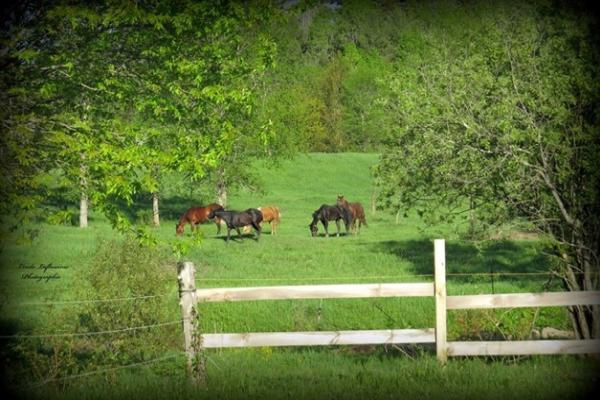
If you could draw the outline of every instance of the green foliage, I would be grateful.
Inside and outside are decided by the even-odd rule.
[[[346,2],[339,10],[333,10],[322,4],[305,2],[283,13],[274,21],[269,30],[277,42],[278,50],[275,68],[265,76],[258,112],[269,113],[278,136],[277,141],[286,147],[306,151],[374,151],[389,139],[390,116],[386,113],[379,100],[388,89],[384,79],[392,67],[398,33],[398,19],[402,17],[401,7],[396,7],[386,10],[372,3],[356,1]]]
[[[118,230],[127,231],[131,224],[119,203],[130,205],[137,192],[158,192],[161,177],[171,169],[186,173],[194,183],[233,163],[264,155],[272,140],[266,120],[259,123],[252,120],[255,84],[271,66],[276,45],[262,30],[273,11],[269,3],[241,6],[236,3],[206,2],[200,3],[184,1],[176,4],[115,4],[108,2],[89,4],[55,4],[14,18],[3,36],[7,45],[2,59],[10,68],[3,70],[1,81],[5,103],[2,148],[8,162],[3,164],[4,213],[26,213],[45,203],[43,193],[49,186],[37,177],[58,168],[71,185],[90,197],[94,206],[106,214]],[[227,171],[226,179],[243,181],[239,170]]]
[[[96,254],[89,268],[79,277],[81,295],[94,299],[128,299],[128,300],[105,302],[92,302],[81,309],[78,314],[78,332],[91,332],[103,330],[117,330],[129,327],[149,326],[172,321],[172,310],[176,307],[175,290],[164,292],[164,282],[172,280],[174,273],[173,263],[168,260],[161,251],[140,245],[138,241],[130,237],[120,241],[104,241],[99,244]],[[142,360],[150,355],[161,355],[177,340],[179,325],[172,325],[137,330],[133,332],[115,333],[108,342],[106,338],[90,336],[83,343],[93,354],[94,362],[101,366],[112,363],[122,364]]]
[[[546,4],[518,5],[508,3],[492,7],[482,2],[468,8],[451,2],[441,4],[434,10],[413,10],[424,25],[407,28],[396,69],[389,77],[392,94],[387,102],[390,112],[397,115],[394,143],[382,155],[380,164],[376,171],[383,205],[398,210],[415,209],[429,222],[462,220],[471,224],[473,236],[481,226],[493,226],[519,219],[525,220],[554,241],[554,253],[563,264],[561,270],[565,286],[573,290],[596,290],[598,286],[599,259],[598,200],[600,196],[600,175],[595,165],[600,149],[598,130],[598,62],[598,46],[592,45],[596,20],[576,8]],[[597,310],[579,316],[582,335],[600,335],[599,315]]]
[[[50,224],[63,225],[72,225],[74,218],[74,214],[72,210],[61,210],[55,212],[48,216],[47,220]]]

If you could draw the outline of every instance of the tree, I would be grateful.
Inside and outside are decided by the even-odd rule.
[[[587,12],[565,7],[553,8],[508,4],[490,9],[481,4],[468,10],[460,6],[447,4],[429,14],[421,13],[415,24],[405,28],[397,70],[390,79],[394,96],[387,99],[390,111],[398,115],[395,144],[383,154],[376,175],[381,187],[383,204],[395,208],[415,208],[427,218],[457,218],[471,211],[482,221],[493,224],[523,217],[551,240],[557,261],[557,270],[567,290],[598,290],[600,266],[600,173],[596,164],[600,153],[599,114],[598,50],[594,43],[596,21]],[[600,338],[600,308],[593,306],[570,308],[574,330],[582,338]]]
[[[270,39],[261,32],[261,24],[271,16],[272,8],[268,4],[209,1],[200,2],[185,1],[175,3],[161,2],[153,4],[98,2],[93,4],[49,3],[33,11],[26,9],[20,21],[12,24],[6,36],[8,43],[2,62],[9,67],[2,75],[3,86],[9,98],[5,99],[10,106],[5,115],[2,149],[8,160],[3,166],[7,182],[5,211],[10,212],[20,204],[27,204],[26,210],[34,210],[44,203],[42,178],[56,170],[81,187],[82,225],[88,196],[119,230],[130,230],[132,226],[118,205],[123,201],[130,205],[136,192],[149,191],[156,195],[162,170],[176,169],[185,173],[192,182],[201,179],[233,162],[243,162],[244,157],[257,155],[260,151],[243,151],[250,142],[256,145],[247,148],[259,150],[268,144],[269,135],[251,128],[253,78],[269,67],[275,49]]]

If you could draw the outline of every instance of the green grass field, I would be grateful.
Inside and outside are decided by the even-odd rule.
[[[459,239],[465,227],[441,226],[427,227],[412,213],[396,222],[394,215],[370,209],[373,186],[370,168],[378,161],[375,154],[305,154],[277,166],[255,165],[264,190],[259,193],[240,191],[230,194],[230,208],[239,209],[277,204],[283,213],[278,235],[270,235],[266,225],[258,242],[250,235],[225,243],[223,236],[217,237],[214,223],[200,226],[204,239],[184,258],[197,264],[197,287],[220,287],[336,283],[421,282],[433,280],[433,238],[447,238],[448,294],[500,293],[558,290],[556,282],[545,288],[547,277],[532,275],[505,275],[491,279],[488,273],[527,273],[548,271],[548,261],[543,255],[543,245],[536,240],[502,240],[476,243]],[[253,398],[502,398],[513,396],[542,399],[580,397],[596,385],[599,362],[590,359],[562,356],[507,358],[451,359],[446,367],[439,366],[430,347],[354,346],[318,348],[268,348],[206,351],[207,384],[198,388],[189,385],[185,378],[185,360],[181,357],[134,368],[40,386],[28,394],[45,398],[115,398],[137,396],[144,398],[184,397]],[[34,333],[73,332],[76,316],[69,320],[69,305],[28,305],[24,303],[90,299],[85,278],[99,246],[105,239],[119,237],[102,217],[92,214],[89,230],[68,226],[41,225],[39,236],[30,244],[18,244],[10,237],[3,242],[1,288],[3,334]],[[199,306],[203,332],[251,332],[406,328],[434,327],[434,299],[424,298],[360,299],[210,303]],[[449,317],[449,340],[466,339],[484,335],[525,338],[533,327],[570,328],[565,308],[551,308],[542,310],[520,309],[497,312],[450,312]],[[365,206],[369,226],[356,236],[311,237],[308,227],[312,212],[325,203],[334,204],[338,193]],[[163,220],[154,233],[166,240],[174,240],[176,219],[188,206],[213,201],[207,190],[190,191],[181,180],[171,177],[162,197]],[[167,296],[159,316],[164,320],[179,319],[175,259],[167,259],[157,277],[160,294]],[[184,345],[180,325],[157,332],[164,354],[178,355]],[[28,266],[50,264],[67,267],[58,271],[59,278],[47,282],[23,278]],[[10,383],[22,386],[17,373],[10,375]],[[151,206],[148,198],[147,204],[139,202],[134,206],[138,211]],[[137,272],[143,272],[144,265],[133,265]],[[57,314],[66,322],[57,327]],[[141,294],[123,292],[122,297]]]

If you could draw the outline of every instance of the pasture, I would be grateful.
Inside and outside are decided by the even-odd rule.
[[[239,190],[230,194],[229,208],[239,210],[274,204],[281,209],[281,221],[276,235],[270,235],[270,226],[263,223],[263,233],[257,242],[251,233],[238,240],[235,230],[229,243],[224,242],[225,228],[217,238],[214,222],[199,226],[203,239],[184,258],[197,264],[196,287],[220,287],[340,283],[429,282],[433,280],[433,238],[447,238],[448,294],[468,294],[559,290],[559,286],[546,275],[549,266],[541,240],[507,233],[507,239],[471,242],[459,239],[468,227],[446,225],[426,226],[413,212],[398,220],[387,212],[370,210],[373,185],[370,169],[377,161],[376,154],[312,154],[283,161],[277,166],[255,165],[263,191]],[[84,376],[35,387],[24,393],[45,398],[122,398],[134,396],[149,398],[215,397],[220,398],[505,398],[511,396],[545,399],[583,396],[597,385],[599,364],[596,359],[566,356],[453,359],[444,367],[439,366],[431,349],[426,346],[360,346],[316,348],[263,348],[206,351],[207,382],[203,387],[192,387],[185,378],[185,358],[180,353],[184,344],[180,324],[153,329],[153,341],[128,360],[114,356],[123,365],[138,363],[136,368],[116,369],[107,374]],[[2,241],[2,334],[72,332],[80,326],[85,304],[55,303],[98,298],[99,292],[89,272],[97,270],[99,253],[113,261],[104,241],[118,236],[101,216],[92,213],[87,231],[71,226],[41,225],[39,235],[32,243],[18,244],[12,236]],[[253,302],[205,304],[200,307],[201,328],[205,333],[414,328],[434,326],[434,300],[421,298],[397,299],[392,298]],[[570,325],[565,308],[450,312],[449,317],[449,339],[492,338],[526,339],[534,328],[551,327],[568,330]],[[107,298],[163,295],[154,323],[179,319],[175,262],[167,249],[159,249],[161,268],[155,276],[141,263],[114,269],[126,273],[145,275],[159,293],[119,292],[118,288],[106,288]],[[335,237],[335,223],[330,224],[330,238],[325,238],[320,223],[318,237],[310,237],[311,214],[323,204],[335,204],[338,195],[364,205],[368,227],[362,227],[360,234]],[[154,230],[160,238],[175,240],[175,226],[181,213],[193,205],[213,203],[212,191],[201,187],[191,192],[178,177],[171,177],[163,191],[161,225]],[[9,383],[22,387],[24,375],[29,383],[86,373],[73,365],[56,375],[42,377],[34,371],[13,370],[5,376]],[[55,279],[36,280],[30,267],[50,264],[66,268],[46,270],[57,274]],[[133,215],[151,207],[150,199],[141,199],[134,206]],[[136,340],[137,333],[119,335],[118,341]],[[171,358],[147,364],[143,362],[167,356]],[[8,362],[26,366],[18,357]],[[113,341],[109,335],[94,344]],[[122,319],[136,326],[136,319]],[[90,331],[109,329],[100,325]],[[7,355],[15,357],[14,347]]]

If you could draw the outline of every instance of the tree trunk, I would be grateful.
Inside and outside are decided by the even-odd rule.
[[[587,307],[589,306],[573,306],[568,308],[576,335],[579,338],[586,339],[599,338],[600,333],[597,329],[598,323],[597,306]],[[576,274],[577,269],[568,261],[577,260],[577,254],[571,259],[567,254],[563,253],[562,256],[563,260],[566,264],[565,268],[565,272],[562,278],[567,290],[571,291],[592,290],[596,289],[587,285],[588,281],[584,278],[578,279]],[[581,264],[580,261],[575,264]]]
[[[218,171],[216,187],[216,191],[217,203],[226,209],[227,203],[227,185],[225,179],[225,172],[221,167]]]
[[[80,207],[79,224],[80,228],[86,228],[88,225],[88,198],[86,190],[82,187],[81,194],[80,203]]]
[[[375,215],[376,211],[376,194],[375,189],[374,187],[372,192],[371,199],[371,215]]]
[[[468,218],[469,224],[468,237],[472,239],[476,239],[476,223],[474,206],[474,202],[472,197],[470,195],[469,200],[469,213]]]
[[[217,193],[217,203],[225,208],[226,208],[227,204],[227,187],[225,183],[223,182],[219,182],[216,189]]]
[[[83,161],[85,159],[85,155],[83,154],[81,155],[82,163],[80,169],[80,193],[81,191],[80,200],[80,207],[79,224],[80,228],[86,228],[88,225],[88,189],[87,172],[87,168]]]
[[[153,221],[153,225],[156,226],[160,226],[159,211],[159,196],[157,192],[153,192],[155,193],[152,193],[152,201]]]

